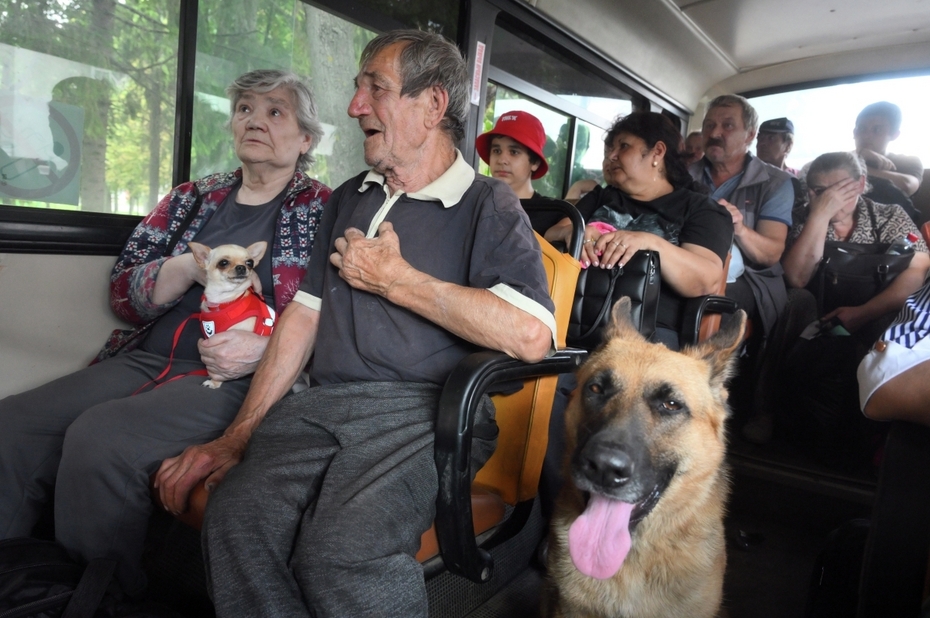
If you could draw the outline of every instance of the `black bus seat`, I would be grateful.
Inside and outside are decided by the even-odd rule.
[[[680,346],[691,345],[703,341],[709,338],[719,330],[723,314],[734,314],[738,308],[735,301],[725,296],[727,284],[726,280],[731,257],[728,252],[723,264],[723,276],[716,294],[703,296],[686,300],[680,335]],[[747,321],[743,341],[747,341],[749,337],[751,324]]]

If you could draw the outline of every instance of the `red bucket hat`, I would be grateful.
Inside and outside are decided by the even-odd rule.
[[[484,162],[489,164],[491,141],[495,135],[510,137],[524,146],[539,157],[540,165],[530,178],[535,180],[542,177],[548,172],[548,164],[543,153],[546,137],[542,124],[535,116],[523,111],[512,111],[501,115],[497,120],[492,130],[480,135],[476,140],[475,146],[479,155]]]

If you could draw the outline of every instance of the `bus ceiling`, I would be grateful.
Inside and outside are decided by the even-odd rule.
[[[535,0],[535,8],[583,38],[666,95],[693,111],[702,99],[726,92],[744,92],[827,79],[839,80],[860,75],[930,71],[930,14],[925,3],[912,0],[847,0],[832,2],[801,0],[663,0],[652,2],[637,0]]]

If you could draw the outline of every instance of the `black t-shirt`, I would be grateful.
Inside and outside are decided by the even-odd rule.
[[[598,221],[608,223],[618,229],[649,232],[660,236],[674,245],[691,244],[707,248],[724,261],[730,249],[733,235],[732,218],[728,211],[705,195],[685,189],[679,189],[649,202],[635,200],[612,186],[596,187],[579,201],[577,207],[589,224]],[[658,326],[680,331],[684,298],[667,285],[662,285],[657,321]]]
[[[921,213],[915,208],[911,199],[902,191],[888,179],[879,177],[869,176],[868,181],[871,186],[870,191],[863,196],[866,197],[879,204],[896,204],[900,206],[916,224],[920,224]]]
[[[521,205],[528,214],[533,230],[542,236],[544,236],[547,230],[561,221],[566,215],[557,212],[543,211],[534,211],[532,207],[538,205],[571,205],[564,201],[544,196],[535,191],[531,198],[520,200]]]
[[[212,248],[224,244],[237,244],[245,247],[263,240],[268,243],[265,254],[255,267],[260,279],[265,302],[275,307],[271,263],[271,252],[279,211],[284,199],[286,189],[268,203],[260,205],[243,205],[234,201],[238,191],[238,185],[230,193],[193,240]],[[144,351],[167,357],[171,354],[172,343],[176,331],[184,320],[194,313],[199,313],[204,287],[195,283],[184,295],[179,303],[157,321],[141,346]],[[199,321],[191,318],[185,326],[174,352],[175,359],[201,360],[197,344],[202,337]]]

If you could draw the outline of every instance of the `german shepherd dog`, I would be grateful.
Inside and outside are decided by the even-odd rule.
[[[743,311],[711,339],[679,353],[646,341],[631,324],[629,299],[623,297],[615,304],[604,343],[578,371],[578,388],[566,412],[565,482],[557,502],[551,528],[544,615],[554,618],[632,618],[715,617],[720,610],[726,561],[723,516],[730,483],[725,465],[725,421],[728,415],[726,383],[731,371],[731,357],[741,341],[746,320]]]

